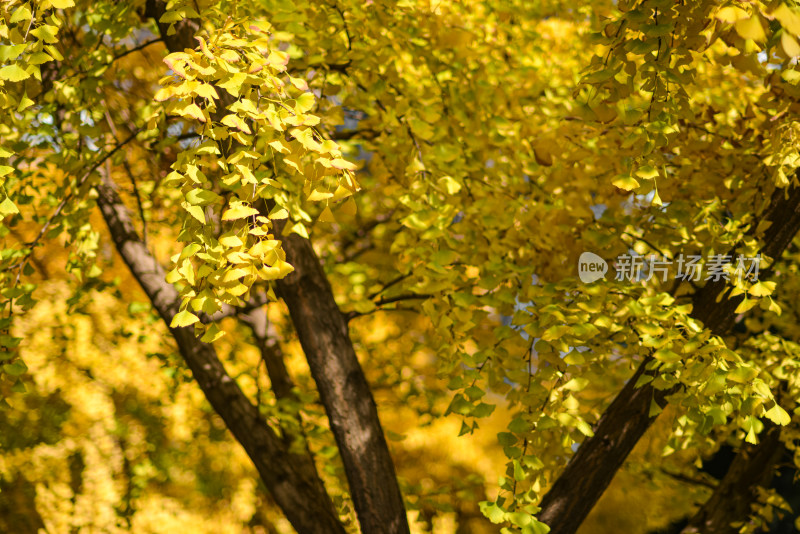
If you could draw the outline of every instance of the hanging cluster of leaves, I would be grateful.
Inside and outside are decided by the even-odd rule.
[[[172,320],[172,327],[199,323],[198,311],[212,316],[223,304],[240,305],[249,295],[254,283],[278,280],[292,271],[274,231],[275,221],[291,218],[293,224],[283,229],[284,236],[292,231],[309,238],[305,225],[313,221],[305,203],[325,201],[320,219],[329,222],[334,219],[329,204],[347,198],[358,189],[352,173],[356,165],[344,160],[338,143],[324,138],[315,128],[321,119],[312,113],[316,100],[305,79],[286,74],[289,53],[272,48],[266,23],[229,19],[223,27],[204,37],[199,34],[197,50],[171,53],[163,60],[173,74],[160,82],[166,85],[153,96],[156,101],[169,101],[162,112],[188,120],[199,136],[199,143],[182,150],[162,186],[182,190],[182,205],[187,214],[179,240],[189,243],[172,260],[176,265],[166,279],[171,283],[184,283],[182,310]],[[212,342],[223,333],[214,325],[203,335],[203,341]],[[158,129],[160,113],[150,118],[150,130]],[[292,173],[278,173],[277,160]],[[174,22],[168,12],[161,22]]]
[[[59,27],[63,24],[59,10],[76,5],[72,0],[48,0],[34,3],[8,2],[2,6],[0,21],[0,100],[0,112],[5,117],[0,130],[0,217],[0,237],[6,238],[16,223],[16,217],[20,212],[17,203],[27,203],[32,200],[19,185],[27,173],[16,174],[13,159],[16,151],[30,142],[30,136],[36,136],[30,124],[35,121],[32,107],[35,103],[28,95],[25,80],[32,79],[42,83],[42,67],[49,62],[64,59],[57,48]],[[17,348],[21,339],[10,334],[11,318],[15,312],[28,310],[35,302],[32,296],[35,285],[24,278],[35,272],[28,261],[31,250],[28,246],[4,247],[0,259],[0,290],[2,309],[0,313],[0,375],[12,381],[17,389],[23,388],[17,378],[27,370],[25,363],[18,357]],[[46,225],[36,240],[40,239],[47,231]],[[59,204],[59,212],[67,202]]]

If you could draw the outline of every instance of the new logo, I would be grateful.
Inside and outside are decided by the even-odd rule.
[[[608,264],[603,258],[591,252],[583,252],[579,258],[578,267],[580,280],[585,283],[590,283],[605,277],[608,270]]]

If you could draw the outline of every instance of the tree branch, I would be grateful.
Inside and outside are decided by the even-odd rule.
[[[714,483],[705,479],[692,477],[681,473],[672,472],[663,468],[659,470],[664,474],[681,482],[687,483],[689,484],[702,486],[714,490],[718,485]]]
[[[191,327],[169,329],[177,344],[180,352],[210,404],[225,422],[227,427],[244,448],[255,465],[266,486],[297,532],[318,534],[337,533],[344,534],[344,529],[312,461],[306,455],[291,453],[287,444],[265,423],[258,410],[247,398],[236,383],[227,373],[212,346],[199,341]],[[97,201],[117,250],[165,323],[169,325],[179,306],[180,298],[174,287],[166,282],[164,269],[149,252],[136,232],[129,212],[122,202],[113,184],[107,179],[96,188],[99,195]]]
[[[432,298],[433,295],[429,294],[404,294],[392,297],[379,299],[379,300],[375,302],[375,305],[379,307],[388,304],[409,300],[423,300],[427,299]]]
[[[294,386],[293,382],[284,363],[284,357],[274,331],[270,334],[266,310],[263,306],[239,315],[241,321],[248,325],[252,332],[259,349],[269,377],[273,391],[277,399],[293,398],[292,390]]]

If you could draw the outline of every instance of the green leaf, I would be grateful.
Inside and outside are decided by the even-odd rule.
[[[524,527],[530,524],[533,519],[531,515],[527,513],[521,512],[514,512],[507,514],[506,519],[514,525],[520,527]],[[517,465],[515,462],[515,478],[519,481],[524,480],[524,476],[521,478],[517,478],[517,473],[516,469]]]
[[[729,381],[743,384],[748,382],[758,375],[758,370],[751,366],[747,365],[739,364],[736,368],[728,373],[727,377]]]
[[[464,392],[470,400],[476,400],[480,398],[485,395],[485,391],[478,387],[473,385],[466,389]]]
[[[521,416],[517,416],[509,423],[508,428],[512,432],[516,434],[522,434],[531,430],[531,424],[526,421]]]
[[[23,43],[21,44],[0,46],[0,63],[4,63],[6,62],[15,60],[25,49],[27,47],[27,43]]]
[[[471,411],[471,415],[476,418],[482,418],[487,417],[493,413],[496,407],[495,405],[481,402]]]
[[[50,25],[44,24],[31,31],[30,30],[30,34],[45,42],[49,44],[53,44],[58,42],[58,38],[57,35],[58,31],[58,27]]]
[[[3,370],[8,374],[12,376],[18,376],[24,373],[28,370],[27,366],[21,361],[17,361],[10,364],[3,365]]]
[[[660,414],[663,410],[659,404],[654,400],[656,399],[651,399],[649,410],[649,417],[655,417]]]
[[[517,442],[517,438],[513,433],[509,432],[501,432],[497,434],[497,436],[499,442],[502,446],[507,447],[513,446]]]
[[[460,437],[464,435],[469,434],[472,432],[472,428],[468,425],[467,426],[466,421],[462,421],[458,436]]]
[[[513,462],[513,467],[514,479],[519,482],[523,481],[527,478],[524,470],[520,463],[516,459]],[[518,523],[513,523],[516,524]]]
[[[532,523],[522,528],[521,534],[548,534],[551,530],[549,526],[535,519],[533,519]]]
[[[446,413],[454,413],[462,415],[468,415],[472,408],[471,404],[464,396],[460,394],[456,394],[451,401],[451,402],[446,411]]]
[[[479,505],[480,510],[482,514],[494,524],[498,524],[504,521],[506,514],[496,503],[492,502],[482,501]]]

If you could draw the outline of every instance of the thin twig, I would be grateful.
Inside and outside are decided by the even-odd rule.
[[[146,219],[141,195],[134,175],[127,160],[123,160],[123,166],[130,179],[133,188],[134,196],[135,196],[140,217],[142,221],[142,237],[145,247],[148,247],[148,223]]]
[[[95,171],[120,149],[136,137],[141,130],[141,127],[130,134],[125,140],[118,144],[95,163],[81,178],[76,185],[75,189],[63,198],[52,215],[48,219],[34,240],[27,244],[28,248],[33,248],[47,231],[52,223],[61,213],[66,205],[74,196],[77,190],[82,187],[94,171]]]
[[[384,305],[407,300],[422,300],[432,298],[433,295],[429,294],[407,294],[405,295],[398,295],[398,296],[381,299],[375,302],[375,305],[379,307]]]
[[[126,50],[114,56],[113,57],[112,62],[117,60],[130,54],[141,50],[155,43],[162,42],[162,38],[157,38],[152,40],[148,41],[137,46]]]
[[[679,473],[674,473],[663,468],[659,470],[664,474],[679,481],[686,483],[703,486],[712,489],[716,489],[717,485],[711,482],[702,479],[690,477],[690,476]]]
[[[403,274],[399,275],[395,278],[385,284],[381,289],[374,293],[368,296],[368,300],[372,300],[379,295],[387,290],[410,276],[410,272],[409,274]]]

